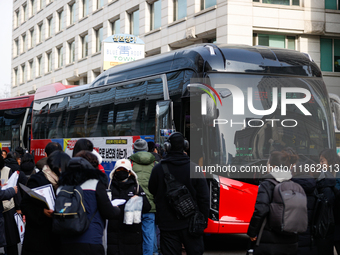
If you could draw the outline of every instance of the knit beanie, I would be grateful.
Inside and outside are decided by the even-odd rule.
[[[142,151],[146,151],[147,153],[148,149],[148,145],[147,142],[143,139],[138,139],[138,141],[137,139],[133,145],[134,149],[134,152]]]
[[[179,132],[172,135],[171,136],[169,140],[169,141],[171,145],[171,150],[169,151],[178,151],[182,152],[184,149],[184,136],[180,133]]]

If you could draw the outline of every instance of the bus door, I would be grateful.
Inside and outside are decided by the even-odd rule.
[[[21,126],[17,124],[18,125],[14,125],[10,126],[12,127],[12,133],[11,146],[11,150],[14,151],[16,147],[19,147],[20,145],[20,138],[21,130]]]

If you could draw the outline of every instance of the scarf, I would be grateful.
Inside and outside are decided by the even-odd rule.
[[[48,165],[45,165],[42,170],[42,172],[43,172],[45,176],[52,185],[54,189],[54,191],[56,191],[58,187],[58,183],[59,177],[50,169]]]

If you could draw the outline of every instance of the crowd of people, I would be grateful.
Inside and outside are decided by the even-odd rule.
[[[72,157],[62,151],[61,144],[54,142],[48,143],[45,148],[45,157],[41,159],[35,164],[32,155],[20,148],[8,153],[4,150],[0,159],[1,178],[3,185],[16,170],[19,174],[18,186],[0,191],[0,233],[5,234],[0,236],[0,247],[4,247],[4,254],[11,255],[19,255],[18,246],[20,239],[14,216],[15,213],[21,214],[25,222],[25,233],[21,251],[22,255],[62,254],[79,255],[90,254],[118,254],[144,255],[163,254],[181,254],[184,245],[188,254],[203,254],[203,236],[191,236],[188,232],[189,219],[179,219],[171,213],[171,209],[164,201],[166,197],[166,190],[161,180],[164,174],[160,162],[167,164],[172,175],[188,187],[199,209],[207,220],[209,208],[209,195],[207,182],[204,178],[198,179],[190,179],[190,159],[184,151],[187,142],[182,134],[176,132],[167,140],[172,146],[166,152],[161,150],[155,143],[139,139],[133,143],[133,154],[127,159],[117,160],[108,178],[101,164],[102,160],[99,154],[94,150],[92,142],[87,139],[79,139],[74,147]],[[29,195],[20,188],[19,182],[31,189],[51,184],[56,197],[63,188],[69,186],[80,186],[82,190],[83,204],[89,221],[89,225],[85,232],[76,235],[58,234],[53,230],[54,210],[47,207],[46,203]],[[124,207],[135,198],[141,198],[142,202],[140,221],[134,216],[132,224],[127,223],[127,213]],[[112,205],[115,200],[124,200],[122,204]]]
[[[45,148],[45,156],[35,164],[32,156],[19,147],[7,153],[4,149],[0,158],[1,186],[5,184],[13,173],[19,173],[18,182],[32,189],[51,184],[56,197],[64,186],[80,186],[83,192],[84,206],[90,224],[84,233],[76,235],[58,234],[53,231],[54,210],[47,207],[45,203],[29,195],[18,186],[0,191],[0,247],[4,248],[3,254],[19,255],[18,246],[21,240],[14,217],[16,213],[22,215],[25,222],[25,232],[21,255],[58,254],[105,254],[104,245],[108,255],[132,254],[136,255],[181,254],[184,247],[187,254],[204,254],[203,235],[193,235],[189,230],[190,218],[179,218],[167,200],[167,188],[165,167],[178,182],[185,185],[194,199],[197,208],[207,221],[209,210],[209,193],[206,178],[190,178],[190,159],[185,152],[189,144],[181,133],[175,132],[168,139],[165,151],[161,152],[155,143],[139,139],[134,142],[132,155],[127,159],[118,160],[108,177],[103,169],[101,156],[94,150],[92,142],[87,139],[79,139],[74,147],[72,157],[63,152],[60,143],[49,142]],[[340,164],[340,158],[334,149],[326,149],[319,153],[319,162],[300,159],[297,153],[290,147],[280,151],[273,151],[269,156],[267,169],[273,169],[261,179],[254,210],[247,233],[254,243],[253,254],[312,254],[333,254],[335,249],[340,253],[340,173],[333,174]],[[286,181],[292,181],[302,187],[305,195],[308,224],[306,231],[299,233],[290,233],[275,230],[268,220],[276,186]],[[334,223],[323,238],[315,236],[312,222],[316,213],[316,204],[318,198],[316,194],[324,194],[333,211]],[[128,223],[126,205],[136,198],[141,198],[140,221],[133,216],[132,223]],[[322,165],[322,171],[308,171],[318,164]],[[111,201],[125,200],[114,206]],[[289,171],[281,171],[282,166],[289,167]]]

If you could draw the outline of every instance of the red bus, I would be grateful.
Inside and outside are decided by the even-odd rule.
[[[188,153],[193,161],[201,165],[210,187],[210,212],[207,233],[246,233],[254,208],[261,171],[261,167],[265,166],[270,152],[289,146],[296,150],[302,159],[310,158],[316,160],[320,151],[325,148],[335,148],[335,141],[333,119],[330,109],[328,94],[320,70],[307,54],[289,50],[255,46],[200,44],[114,67],[102,73],[89,85],[59,91],[48,97],[36,97],[33,108],[32,133],[31,147],[38,157],[42,157],[45,145],[51,141],[59,142],[67,153],[71,154],[76,140],[83,137],[92,140],[95,148],[103,158],[103,166],[109,173],[117,160],[132,155],[132,143],[140,137],[161,144],[165,141],[167,135],[175,130],[183,133],[192,146]]]
[[[29,95],[11,98],[0,99],[0,144],[2,149],[8,152],[17,147],[20,146],[29,150],[30,146],[31,122],[31,118],[34,95]]]

